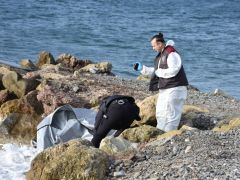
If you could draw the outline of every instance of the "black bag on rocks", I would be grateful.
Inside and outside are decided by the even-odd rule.
[[[91,142],[92,142],[94,146],[98,148],[102,139],[106,137],[110,130],[118,130],[114,135],[115,137],[121,134],[121,132],[130,127],[130,126],[134,120],[140,120],[139,113],[139,107],[135,104],[135,100],[133,97],[120,95],[112,95],[114,96],[109,96],[103,99],[100,105],[100,107],[95,119],[93,138]]]

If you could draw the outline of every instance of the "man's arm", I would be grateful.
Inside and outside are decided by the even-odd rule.
[[[150,76],[150,74],[151,76],[154,71],[154,68],[152,67],[148,67],[144,65],[143,66],[143,67],[141,71],[141,74]]]

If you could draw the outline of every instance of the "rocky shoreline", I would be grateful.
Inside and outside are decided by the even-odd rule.
[[[219,91],[211,93],[204,93],[191,86],[188,87],[188,97],[185,104],[182,119],[178,130],[167,133],[161,132],[154,127],[156,123],[154,108],[156,93],[148,92],[148,81],[142,80],[129,80],[114,76],[111,71],[112,66],[108,62],[96,63],[89,60],[81,60],[69,54],[64,54],[55,59],[49,52],[41,52],[36,64],[27,59],[20,62],[22,68],[15,67],[4,64],[0,65],[0,143],[12,142],[28,144],[36,134],[36,126],[43,118],[61,105],[69,104],[75,107],[80,107],[97,109],[99,103],[104,96],[118,94],[133,96],[140,108],[142,119],[139,123],[135,122],[130,129],[124,131],[120,137],[107,139],[101,144],[100,149],[93,148],[90,143],[77,140],[50,148],[42,152],[33,160],[31,169],[27,174],[27,178],[46,179],[67,177],[71,179],[81,178],[94,179],[236,179],[240,178],[239,138],[240,130],[240,101]],[[57,154],[61,154],[69,163],[60,159]],[[51,157],[55,165],[53,166],[47,157]],[[94,167],[94,163],[102,167],[100,168]],[[85,154],[86,159],[79,160]],[[71,168],[71,174],[67,171]],[[84,165],[79,162],[84,161]]]

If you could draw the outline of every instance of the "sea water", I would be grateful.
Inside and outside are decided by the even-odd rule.
[[[239,34],[240,24],[240,2],[237,0],[207,0],[190,1],[180,0],[170,0],[166,1],[156,0],[135,0],[131,1],[127,0],[55,0],[50,1],[46,0],[23,0],[19,1],[13,0],[1,0],[0,7],[0,60],[13,62],[17,62],[22,59],[30,59],[35,63],[40,52],[45,50],[51,52],[56,59],[61,53],[69,53],[81,59],[89,59],[96,62],[105,61],[110,61],[113,65],[113,73],[124,78],[135,78],[139,75],[129,66],[138,60],[148,66],[153,65],[153,60],[156,54],[152,49],[149,42],[152,36],[160,31],[164,34],[165,38],[174,40],[178,51],[181,55],[187,75],[190,83],[203,91],[211,92],[218,88],[235,97],[240,98],[240,77],[239,73],[240,63],[240,38]]]
[[[30,146],[25,145],[7,144],[2,144],[0,150],[0,179],[3,180],[24,180],[25,178],[26,172],[30,169],[30,165],[31,161],[35,156],[37,153],[37,149],[34,148]]]

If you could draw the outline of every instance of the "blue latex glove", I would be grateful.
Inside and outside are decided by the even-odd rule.
[[[141,71],[143,68],[142,63],[138,62],[136,62],[133,66],[134,70],[137,71]]]

